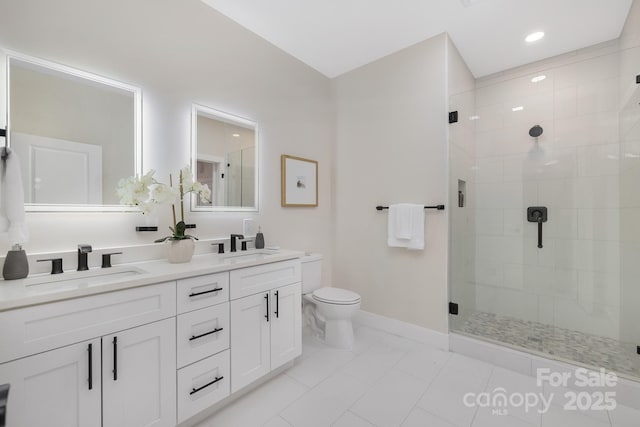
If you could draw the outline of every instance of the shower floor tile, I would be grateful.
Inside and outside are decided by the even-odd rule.
[[[490,340],[563,359],[598,368],[604,368],[635,379],[640,378],[640,356],[636,354],[636,345],[609,338],[591,335],[576,331],[556,327],[546,324],[483,312],[476,312],[469,316],[465,321],[461,323],[458,332]]]

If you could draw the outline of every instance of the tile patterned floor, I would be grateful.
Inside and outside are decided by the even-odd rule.
[[[640,378],[640,358],[636,353],[636,346],[630,343],[625,343],[612,339],[556,327],[546,324],[497,315],[490,313],[477,312],[467,318],[456,331],[470,335],[484,338],[521,348],[535,351],[599,368],[603,367],[609,370],[635,378]]]
[[[468,393],[490,392],[501,386],[510,393],[550,393],[536,386],[535,379],[485,363],[366,327],[356,329],[356,343],[351,351],[332,349],[304,334],[303,353],[292,368],[220,410],[196,427],[310,427],[319,426],[356,427],[384,427],[391,426],[414,427],[591,427],[640,427],[640,411],[620,406],[614,411],[595,411],[575,412],[562,410],[561,402],[552,401],[549,411],[541,415],[534,410],[528,412],[518,408],[509,409],[507,414],[495,415],[490,408],[477,408],[464,406],[463,397]]]

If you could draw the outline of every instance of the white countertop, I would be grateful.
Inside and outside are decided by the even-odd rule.
[[[172,264],[165,260],[161,260],[115,265],[109,269],[93,268],[87,271],[72,271],[57,275],[43,274],[34,275],[20,280],[0,281],[0,311],[4,311],[28,306],[81,297],[159,283],[190,277],[220,272],[298,258],[304,256],[304,252],[287,250],[251,250],[222,254],[209,254],[195,255],[189,263]]]

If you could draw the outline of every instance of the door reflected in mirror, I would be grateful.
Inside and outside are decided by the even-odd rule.
[[[199,105],[194,105],[192,113],[192,154],[193,168],[196,172],[198,181],[209,186],[212,192],[211,201],[204,201],[194,195],[192,201],[192,210],[239,211],[256,211],[258,204],[258,161],[257,124],[249,120]]]
[[[141,89],[68,67],[17,54],[8,54],[8,122],[10,147],[20,159],[25,198],[25,209],[33,211],[84,210],[130,210],[125,206],[121,206],[115,191],[119,179],[141,172],[140,143],[140,119]]]

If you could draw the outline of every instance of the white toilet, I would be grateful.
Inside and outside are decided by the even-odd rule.
[[[304,319],[304,323],[310,327],[313,333],[327,344],[335,347],[348,349],[352,347],[354,337],[353,333],[352,318],[359,309],[361,300],[360,295],[351,291],[334,287],[321,287],[322,255],[318,254],[305,255],[301,260],[302,264],[302,283]]]

